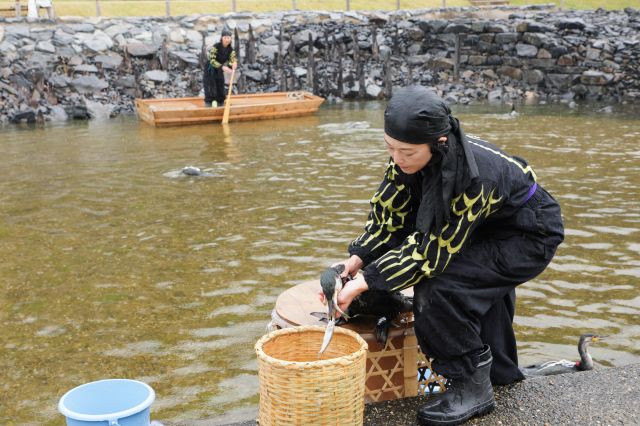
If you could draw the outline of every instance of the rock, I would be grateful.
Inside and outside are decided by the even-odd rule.
[[[550,73],[546,75],[547,80],[551,85],[559,90],[563,91],[568,90],[573,80],[573,75],[569,74],[554,74]]]
[[[538,93],[530,91],[526,91],[524,95],[525,104],[530,105],[535,104],[540,102],[540,96]]]
[[[520,36],[518,33],[500,33],[495,35],[495,42],[502,45],[512,43],[514,43],[518,41]]]
[[[17,39],[24,39],[30,37],[30,29],[28,25],[24,25],[20,24],[21,25],[10,25],[5,27],[5,33],[7,37],[12,36]]]
[[[294,70],[294,75],[297,77],[295,78],[300,78],[307,75],[307,69],[304,67],[295,67]]]
[[[136,82],[134,77],[130,75],[126,75],[128,76],[123,76],[117,79],[114,83],[115,87],[128,88],[133,88],[136,86]]]
[[[49,115],[50,119],[55,122],[62,122],[67,121],[69,117],[68,116],[63,106],[59,105],[55,105],[51,107],[51,111]]]
[[[91,118],[99,120],[102,120],[110,118],[112,112],[115,106],[108,104],[102,104],[102,103],[89,100],[85,100],[87,111]]]
[[[604,85],[608,84],[612,82],[614,78],[613,74],[606,73],[599,71],[591,70],[583,72],[580,78],[581,83],[588,85]]]
[[[16,47],[13,44],[6,41],[0,43],[0,51],[4,54],[11,51],[14,52],[16,51]]]
[[[540,33],[553,32],[555,31],[555,27],[541,23],[533,21],[523,21],[516,26],[516,32],[529,32],[533,33],[534,32]]]
[[[370,84],[367,84],[365,89],[366,93],[367,96],[374,99],[378,99],[382,93],[382,89],[377,85],[373,83],[368,83]]]
[[[64,107],[67,116],[73,119],[89,119],[90,115],[85,104],[73,104],[72,105],[68,105]]]
[[[118,23],[111,25],[104,30],[105,34],[112,38],[116,37],[118,35],[124,35],[129,33],[133,27],[133,25],[126,23]]]
[[[539,84],[544,81],[545,77],[545,75],[542,71],[535,69],[533,70],[525,70],[523,76],[524,81],[528,83],[529,84],[535,85]]]
[[[97,55],[94,59],[95,63],[100,63],[103,69],[117,69],[121,64],[123,60],[122,56],[114,52],[110,52],[105,55]]]
[[[586,28],[586,24],[583,19],[577,18],[565,18],[557,22],[557,27],[562,30],[573,29],[582,30]]]
[[[75,77],[71,82],[71,86],[73,86],[79,93],[83,93],[100,91],[107,88],[109,85],[105,80],[97,78],[97,77],[92,75],[90,76],[83,76]]]
[[[66,32],[61,29],[57,29],[54,33],[52,43],[58,46],[63,46],[71,44],[75,39],[74,39],[73,35],[70,34]]]
[[[454,67],[455,62],[453,59],[449,58],[444,58],[438,57],[440,58],[432,58],[429,62],[429,66],[434,70],[444,70],[453,69]]]
[[[522,78],[522,71],[521,69],[509,66],[503,66],[498,69],[498,74],[506,76],[512,79],[513,80],[521,80]]]
[[[89,33],[93,33],[95,29],[95,28],[92,24],[86,23],[81,23],[77,24],[67,24],[63,26],[64,29],[69,31],[66,32],[73,33],[82,32]]]
[[[157,82],[163,82],[168,81],[169,77],[168,73],[166,71],[158,70],[150,70],[152,71],[148,71],[144,74],[146,78],[152,81]]]
[[[89,64],[80,64],[82,65],[75,66],[74,69],[75,72],[80,72],[97,73],[98,71],[97,67],[93,65]]]
[[[472,30],[470,26],[465,24],[457,23],[452,23],[448,25],[447,25],[444,30],[443,32],[446,33],[460,34],[461,33],[468,33],[472,32]]]
[[[38,42],[36,46],[36,50],[43,52],[49,53],[53,53],[57,52],[55,47],[52,43],[45,41],[40,41],[42,42]]]
[[[532,45],[520,43],[519,42],[516,46],[517,55],[520,57],[536,57],[538,51],[537,47]]]
[[[154,46],[150,44],[136,41],[129,41],[126,45],[127,52],[132,56],[137,57],[146,57],[150,58],[154,56],[158,49]]]
[[[64,75],[56,74],[52,74],[48,79],[49,82],[55,87],[66,87],[71,83],[71,79],[68,76]]]
[[[260,82],[262,81],[262,74],[260,71],[254,70],[248,70],[243,72],[246,78],[253,81]]]
[[[190,52],[180,51],[172,51],[174,52],[170,52],[170,56],[179,58],[182,61],[188,64],[195,65],[199,65],[199,58],[194,54]]]
[[[259,57],[266,58],[270,60],[271,61],[275,60],[276,56],[278,52],[278,46],[270,45],[259,45],[258,52],[257,52]]]
[[[95,52],[101,52],[110,49],[114,44],[112,39],[106,34],[99,30],[97,30],[93,33],[76,33],[74,37],[89,49]]]
[[[203,41],[202,33],[201,35],[200,32],[193,30],[187,30],[185,35],[188,46],[191,48],[197,49],[201,49]]]
[[[487,98],[489,102],[497,102],[502,100],[503,98],[503,92],[501,88],[500,88],[493,90],[488,94]]]
[[[10,118],[10,122],[15,124],[22,123],[35,123],[36,121],[36,114],[34,110],[30,109],[29,110],[16,113]]]
[[[178,29],[173,29],[169,34],[169,41],[180,44],[184,43],[185,39],[185,31],[181,28],[176,28]]]

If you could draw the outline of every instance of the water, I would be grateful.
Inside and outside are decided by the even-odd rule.
[[[42,128],[15,127],[0,129],[0,324],[0,424],[58,425],[63,421],[55,406],[65,391],[85,382],[110,377],[135,378],[149,383],[158,394],[151,416],[170,424],[191,424],[232,412],[248,416],[257,402],[257,366],[252,346],[263,333],[277,295],[290,286],[316,278],[325,266],[344,257],[347,241],[359,234],[367,213],[368,202],[382,175],[386,156],[382,138],[383,104],[374,102],[322,108],[316,116],[263,122],[232,123],[226,136],[217,125],[156,129],[128,117],[102,122],[81,122]],[[590,349],[598,366],[619,366],[640,361],[640,338],[638,282],[640,275],[640,204],[638,200],[640,119],[625,110],[612,114],[572,111],[562,106],[523,109],[517,118],[495,109],[457,109],[466,131],[484,137],[531,162],[540,180],[562,203],[567,238],[546,273],[520,288],[515,324],[522,363],[562,358],[576,359],[577,336],[588,331],[609,335],[608,340]],[[182,177],[177,171],[190,164],[208,170],[210,177]]]

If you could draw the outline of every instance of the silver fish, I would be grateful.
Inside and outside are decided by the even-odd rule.
[[[324,352],[329,345],[332,339],[335,327],[335,321],[334,319],[330,319],[325,330],[325,332],[322,345],[320,349],[319,354],[320,355]]]

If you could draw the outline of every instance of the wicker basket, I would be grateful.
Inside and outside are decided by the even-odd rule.
[[[325,328],[318,326],[303,326],[277,330],[262,337],[255,346],[258,359],[260,390],[259,417],[259,426],[282,425],[335,425],[340,426],[359,425],[363,424],[367,344],[357,333],[339,327],[335,329],[332,341],[321,357],[317,356],[323,340]]]

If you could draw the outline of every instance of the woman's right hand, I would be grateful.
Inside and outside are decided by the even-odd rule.
[[[350,276],[355,277],[360,269],[361,269],[363,265],[363,261],[360,257],[356,255],[352,255],[350,258],[342,262],[339,262],[333,265],[334,267],[340,264],[344,265],[345,268],[341,276],[344,277]]]

